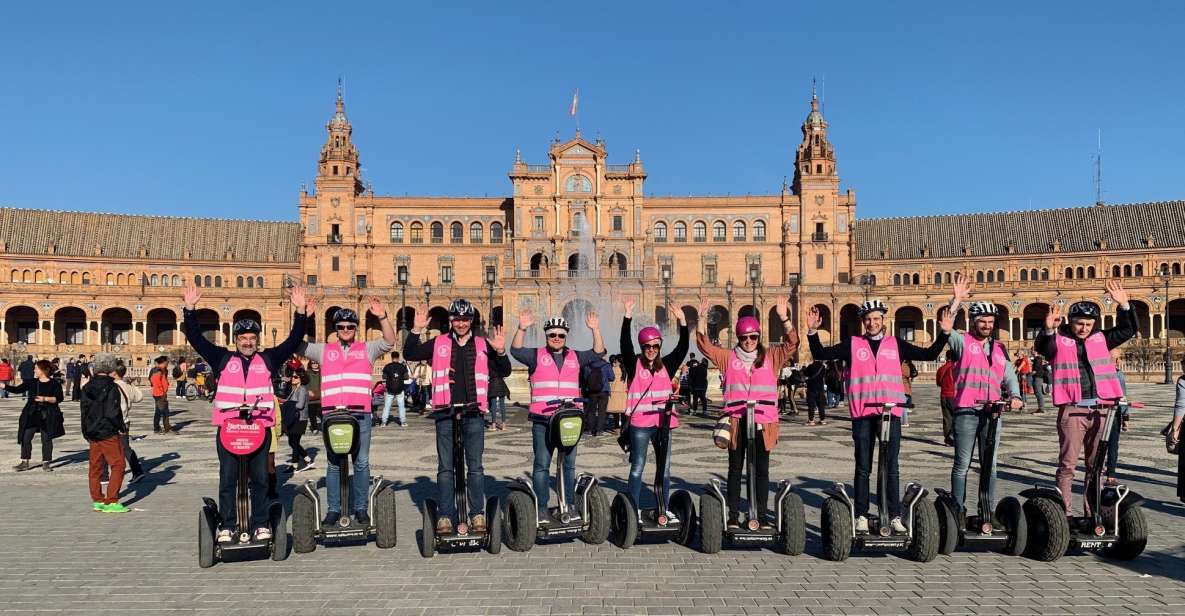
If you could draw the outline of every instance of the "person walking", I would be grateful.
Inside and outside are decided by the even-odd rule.
[[[73,357],[68,359],[64,372],[64,379],[63,383],[64,389],[64,395],[69,396],[71,395],[75,377],[78,367]]]
[[[582,372],[582,395],[588,400],[587,407],[587,419],[584,427],[584,431],[594,437],[599,437],[605,428],[608,401],[613,381],[616,377],[611,365],[603,357],[599,356]]]
[[[125,472],[125,460],[119,435],[128,432],[123,420],[122,400],[123,394],[111,375],[116,370],[116,358],[108,353],[99,353],[92,366],[93,376],[82,389],[80,404],[82,434],[88,442],[88,478],[91,499],[94,511],[113,513],[125,513],[130,510],[118,501]],[[104,495],[100,478],[105,467],[109,469],[109,478]]]
[[[825,385],[826,367],[824,362],[816,359],[803,370],[803,374],[806,385],[806,393],[808,413],[807,426],[826,425],[826,408]],[[816,413],[819,419],[816,420]]]
[[[34,377],[34,361],[32,355],[28,355],[17,367],[18,376],[20,376],[21,382],[31,381]],[[21,397],[27,397],[29,393],[25,392]],[[76,396],[74,400],[78,399]]]
[[[290,393],[281,405],[281,418],[283,426],[292,453],[289,460],[297,472],[307,470],[313,466],[313,461],[301,444],[301,440],[307,428],[309,419],[308,406],[308,390],[303,382],[305,375],[303,370],[292,371],[289,376],[290,386]]]
[[[942,415],[944,442],[947,446],[954,446],[954,441],[952,435],[954,400],[957,392],[954,379],[954,372],[955,358],[954,353],[949,350],[945,352],[945,363],[936,370],[935,379],[940,391],[940,404]]]
[[[81,397],[81,388],[91,377],[91,369],[90,362],[84,354],[80,354],[75,364],[75,371],[72,379],[71,392],[71,401],[79,401]]]
[[[159,434],[171,433],[169,405],[168,399],[169,387],[167,370],[168,366],[168,358],[162,355],[153,360],[155,365],[150,374],[150,384],[155,407],[153,421],[154,433]]]
[[[691,392],[690,414],[695,415],[697,407],[701,410],[697,413],[704,417],[708,416],[707,400],[708,378],[708,361],[697,358],[696,353],[692,352],[689,354],[688,371],[688,381]]]
[[[0,358],[0,399],[8,398],[9,393],[6,387],[12,383],[14,375],[14,370],[12,365],[7,358]]]
[[[1032,387],[1031,375],[1032,373],[1032,365],[1027,353],[1023,350],[1020,350],[1015,353],[1014,369],[1020,384],[1021,398],[1023,403],[1026,399],[1026,397]]]
[[[40,360],[34,363],[34,377],[15,385],[0,384],[0,386],[25,396],[26,401],[18,420],[18,442],[21,448],[21,461],[14,469],[19,472],[33,468],[30,464],[32,453],[32,442],[35,435],[41,433],[42,468],[46,471],[52,471],[53,447],[53,439],[64,435],[64,421],[60,408],[60,404],[64,398],[61,383],[50,378],[52,371],[52,364],[46,360]]]
[[[1045,399],[1050,380],[1049,377],[1050,365],[1043,356],[1038,353],[1034,352],[1032,358],[1032,377],[1033,393],[1037,403],[1037,408],[1030,413],[1035,414],[1039,414],[1044,413]]]
[[[388,426],[392,403],[396,402],[398,411],[398,423],[401,428],[406,428],[406,406],[405,401],[406,387],[409,380],[409,370],[397,351],[392,351],[390,355],[391,361],[383,367],[382,374],[385,387],[382,417],[382,426]]]
[[[606,408],[606,433],[613,435],[618,434],[620,420],[625,411],[627,402],[627,389],[622,361],[620,355],[612,355],[609,360],[616,379],[610,383],[610,393]]]
[[[320,434],[320,423],[322,418],[321,385],[322,379],[320,362],[309,359],[308,366],[306,372],[306,387],[308,394],[308,405],[309,429],[312,434]]]
[[[121,447],[125,458],[132,473],[132,478],[128,481],[129,485],[139,482],[144,477],[144,471],[139,458],[130,443],[130,412],[132,405],[142,402],[144,398],[142,391],[137,387],[125,382],[127,367],[123,360],[117,360],[115,369],[112,375],[114,381],[122,393],[121,410],[123,414],[123,425],[124,429],[119,435]]]
[[[173,377],[176,383],[176,389],[175,394],[176,398],[180,400],[185,399],[185,392],[188,381],[189,364],[183,357],[173,369]]]
[[[509,396],[509,390],[504,377],[494,374],[490,376],[489,396],[490,414],[489,424],[493,429],[501,431],[505,429],[507,419],[506,412],[506,403]]]

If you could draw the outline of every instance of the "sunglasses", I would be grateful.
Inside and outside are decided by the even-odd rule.
[[[759,334],[749,334],[745,335],[738,336],[740,341],[746,341],[748,340],[757,341],[761,338]]]
[[[336,326],[336,330],[343,331],[349,331],[356,330],[358,326],[351,324],[342,325],[340,324]]]
[[[567,334],[563,333],[550,333],[546,335],[550,339],[566,339]]]
[[[654,350],[656,351],[661,349],[661,344],[647,344],[642,346],[643,351],[650,350]]]

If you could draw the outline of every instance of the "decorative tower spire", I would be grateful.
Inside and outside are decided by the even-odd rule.
[[[828,124],[819,108],[819,103],[814,84],[812,84],[811,109],[801,128],[803,139],[797,149],[793,184],[796,193],[801,193],[801,186],[804,180],[822,180],[837,182],[834,150],[828,139],[827,132]]]
[[[319,188],[324,183],[344,184],[353,188],[355,196],[362,192],[363,186],[360,173],[360,159],[356,148],[352,142],[352,127],[344,111],[343,87],[340,77],[338,83],[334,114],[326,125],[327,139],[322,148],[319,162],[317,183]]]

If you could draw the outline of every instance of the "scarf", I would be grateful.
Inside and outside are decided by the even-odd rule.
[[[756,350],[749,352],[745,351],[739,345],[735,349],[736,354],[745,366],[746,370],[751,372],[753,365],[756,360],[757,354]]]

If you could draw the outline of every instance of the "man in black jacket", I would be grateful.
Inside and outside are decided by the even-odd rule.
[[[129,511],[118,499],[124,475],[125,460],[119,435],[126,431],[121,405],[122,393],[110,374],[117,368],[116,357],[107,353],[99,353],[91,366],[94,375],[81,391],[81,430],[89,445],[89,485],[94,510],[109,513],[123,513]],[[101,477],[104,466],[110,468],[106,496],[102,492]]]
[[[401,428],[406,428],[406,416],[405,391],[406,384],[409,374],[406,364],[401,360],[399,352],[394,351],[390,354],[392,361],[384,366],[382,373],[385,386],[384,403],[382,415],[382,426],[388,426],[392,402],[396,402],[398,409],[398,422]]]
[[[22,383],[30,381],[34,378],[34,364],[32,355],[28,355],[17,367],[17,371],[21,379]],[[28,396],[27,392],[22,394],[23,398]],[[76,396],[73,400],[77,400]]]
[[[688,374],[688,381],[691,392],[690,413],[695,414],[698,405],[701,416],[708,417],[706,393],[708,386],[708,361],[697,359],[695,352],[690,354],[687,366]]]

